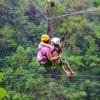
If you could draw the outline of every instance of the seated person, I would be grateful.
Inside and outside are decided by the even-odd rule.
[[[61,59],[61,54],[60,56],[61,51],[61,49],[59,45],[60,45],[60,39],[56,37],[55,37],[51,39],[51,44],[48,43],[48,44],[44,42],[39,43],[44,46],[49,48],[50,50],[51,46],[54,46],[54,48],[52,52],[50,53],[52,53],[52,57],[54,57],[59,56],[59,58],[53,60],[53,62],[59,63],[62,67],[62,69],[64,72],[66,76],[70,76],[74,75],[74,73],[71,68],[68,62],[66,62]],[[68,68],[69,71],[67,71]]]

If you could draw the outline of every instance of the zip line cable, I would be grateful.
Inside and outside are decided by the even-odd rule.
[[[33,6],[43,15],[46,20],[48,20],[48,18],[39,8],[39,6],[38,8],[33,0],[30,0]]]
[[[93,9],[92,7],[91,9],[78,11],[78,12],[71,13],[67,14],[69,13],[66,14],[54,17],[49,18],[51,17],[48,18],[51,20],[63,17],[70,16],[74,15],[87,13],[96,11],[100,11],[100,8],[95,8]]]

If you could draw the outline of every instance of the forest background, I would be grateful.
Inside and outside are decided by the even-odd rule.
[[[67,78],[62,72],[60,75],[56,75],[57,78],[47,78],[43,76],[44,71],[45,73],[45,68],[41,66],[37,63],[36,55],[37,47],[40,41],[40,37],[42,34],[47,33],[47,29],[48,25],[47,21],[44,15],[47,15],[47,8],[49,12],[49,17],[53,17],[58,16],[64,14],[69,14],[74,13],[80,11],[85,11],[89,9],[93,9],[100,8],[100,0],[55,0],[55,7],[50,8],[46,5],[48,4],[47,0],[0,0],[0,100],[100,100],[100,43],[100,10],[91,12],[92,13],[78,14],[76,15],[63,17],[51,20],[52,26],[53,35],[61,38],[62,43],[64,43],[64,49],[63,47],[62,57],[69,62],[72,68],[76,72],[76,76],[71,78]],[[60,79],[58,80],[58,76]]]

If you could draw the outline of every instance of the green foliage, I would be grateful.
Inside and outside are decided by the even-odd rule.
[[[28,58],[25,51],[23,47],[19,46],[16,51],[16,53],[12,55],[11,60],[11,66],[18,67],[26,65],[28,62]]]
[[[100,31],[100,27],[99,29],[100,25],[94,25],[93,28],[94,34],[96,38],[100,39],[100,32],[99,34]]]
[[[92,0],[92,4],[93,3],[95,7],[100,7],[100,0]]]
[[[2,81],[3,75],[4,74],[0,73],[0,84]]]
[[[82,62],[83,57],[81,56],[69,56],[71,57],[66,57],[65,59],[71,62],[72,64],[73,62],[73,67],[74,65],[77,70],[78,66],[83,66],[84,64]]]
[[[6,90],[0,87],[0,100],[4,100],[2,99],[4,98],[8,95],[7,94]]]
[[[0,29],[0,36],[1,34],[0,41],[0,50],[2,54],[4,50],[5,51],[6,51],[10,49],[10,48],[14,49],[17,45],[16,41],[15,40],[15,35],[17,34],[15,29],[11,27],[7,26],[4,26],[4,27]]]
[[[2,100],[6,97],[8,96],[7,93],[7,91],[5,89],[0,87],[0,100]],[[2,81],[3,75],[0,71],[0,84]]]
[[[66,19],[62,25],[61,32],[64,32],[62,33],[66,32],[70,33],[75,34],[75,33],[79,35],[83,33],[84,34],[82,30],[87,27],[89,27],[87,19],[81,16],[75,16],[71,17],[68,17],[70,18]]]
[[[95,99],[95,95],[98,95],[98,87],[100,87],[99,83],[90,81],[91,80],[87,80],[79,86],[82,87],[80,89],[85,91],[87,95],[86,98],[87,100],[89,98],[91,100],[91,99]],[[96,99],[98,100],[99,98],[99,96],[97,96]]]

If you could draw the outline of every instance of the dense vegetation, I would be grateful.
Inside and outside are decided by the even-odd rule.
[[[41,34],[46,33],[47,31],[47,22],[44,17],[36,7],[32,4],[31,0],[0,0],[0,85],[0,100],[100,100],[100,86],[99,82],[100,76],[100,10],[90,13],[76,15],[67,17],[63,17],[58,19],[54,19],[50,22],[52,22],[53,32],[54,36],[59,36],[64,44],[64,48],[62,54],[62,56],[64,59],[69,61],[72,68],[76,73],[77,76],[72,78],[68,78],[62,73],[54,78],[49,77],[47,78],[43,76],[43,72],[46,72],[45,68],[40,66],[37,62],[36,57],[36,49],[39,42]],[[67,13],[71,13],[92,8],[100,8],[100,0],[55,0],[55,7],[48,9],[49,13],[49,17],[52,17]],[[46,15],[47,5],[47,0],[34,0],[38,7],[43,8],[43,11]]]

